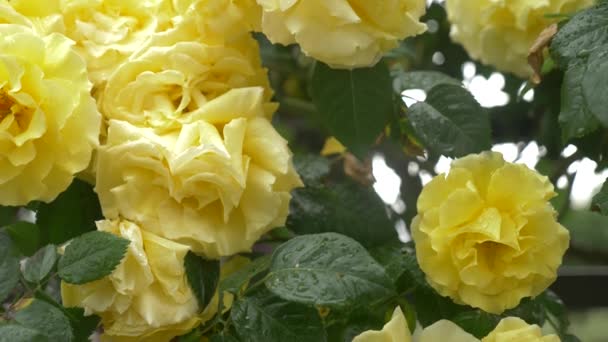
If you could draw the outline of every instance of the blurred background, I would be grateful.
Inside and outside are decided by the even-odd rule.
[[[608,133],[601,130],[586,138],[563,142],[558,120],[563,72],[556,69],[547,71],[540,86],[532,88],[527,81],[510,74],[506,74],[472,60],[462,47],[452,42],[449,36],[450,25],[441,1],[427,1],[429,7],[424,20],[428,26],[427,33],[405,41],[386,57],[393,77],[395,90],[401,94],[406,106],[424,100],[426,93],[416,88],[403,91],[404,73],[411,70],[439,71],[459,80],[491,114],[493,135],[493,150],[502,153],[507,161],[524,164],[548,176],[556,187],[557,197],[553,199],[553,204],[559,214],[559,221],[570,230],[572,241],[557,280],[552,289],[562,298],[569,309],[573,332],[585,342],[608,341],[608,295],[604,292],[608,287],[608,218],[593,211],[591,200],[608,176]],[[416,212],[415,203],[422,186],[437,174],[448,172],[451,160],[443,156],[426,154],[414,141],[393,141],[384,138],[378,144],[368,161],[350,161],[334,156],[330,163],[341,163],[353,173],[371,171],[373,187],[386,205],[402,241],[410,241],[408,226]],[[291,143],[297,160],[298,156],[320,153],[328,136],[315,121],[315,108],[310,98],[309,82],[313,62],[298,52],[297,47],[286,47],[270,44],[261,34],[259,38],[264,63],[270,70],[270,77],[277,101],[282,104],[275,118],[275,125]]]

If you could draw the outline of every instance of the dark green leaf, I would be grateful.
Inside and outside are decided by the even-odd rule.
[[[557,319],[558,326],[557,328],[562,332],[566,332],[570,323],[568,318],[567,311],[564,303],[553,291],[547,290],[542,294],[537,297],[537,301],[542,305],[547,314],[552,316]]]
[[[189,251],[185,258],[184,263],[188,282],[198,301],[200,311],[204,310],[207,305],[211,300],[215,292],[219,280],[220,270],[219,260],[208,260]]]
[[[59,309],[50,304],[35,298],[31,303],[23,309],[17,312],[14,317],[15,321],[26,327],[34,330],[45,336],[51,341],[57,341],[68,342],[73,341],[73,335],[68,317]]]
[[[266,285],[272,292],[288,301],[333,307],[364,305],[394,295],[393,285],[383,269],[368,253],[359,243],[345,236],[334,233],[326,233],[296,237],[276,249],[272,258],[271,269],[266,281]]]
[[[592,8],[581,12],[572,17],[572,19],[561,28],[552,40],[551,51],[553,58],[558,64],[564,68],[579,58],[587,55],[596,48],[603,45],[608,44],[608,3],[604,2]]]
[[[430,325],[441,319],[446,319],[450,320],[459,314],[463,312],[474,310],[473,308],[456,304],[449,298],[439,295],[435,290],[428,286],[417,288],[412,296],[417,312],[417,316],[420,323],[425,327]]]
[[[319,119],[335,137],[353,153],[362,159],[387,124],[393,110],[393,100],[392,83],[388,69],[384,63],[378,63],[375,67],[350,70],[336,70],[318,61],[314,69],[312,80],[312,97],[320,115]]]
[[[8,324],[0,326],[0,342],[45,342],[50,341],[43,335],[42,335],[37,331],[33,329],[28,328],[18,324]]]
[[[100,231],[94,231],[85,234],[75,239],[66,247],[65,252],[59,261],[58,268],[58,275],[65,281],[72,284],[82,284],[96,280],[108,275],[119,265],[129,245],[129,241],[109,233]]]
[[[72,308],[63,308],[63,310],[70,322],[73,334],[74,334],[74,342],[85,342],[89,341],[89,338],[93,333],[95,331],[101,320],[99,316],[94,315],[84,316],[84,309],[76,307]]]
[[[10,224],[14,222],[16,218],[16,214],[18,210],[18,207],[0,206],[0,227]]]
[[[199,328],[197,327],[188,333],[179,337],[176,342],[201,342],[202,340],[202,334]]]
[[[478,338],[482,338],[489,334],[496,326],[500,319],[496,316],[485,312],[481,310],[473,310],[462,312],[452,318],[453,322],[458,325],[466,331]]]
[[[407,114],[413,128],[426,147],[433,152],[451,157],[460,157],[471,153],[475,153],[490,149],[490,137],[491,133],[489,116],[486,110],[481,107],[469,92],[460,86],[442,84],[433,88],[428,94],[426,101],[416,103],[408,110]]]
[[[584,74],[582,81],[582,90],[583,96],[590,110],[595,116],[604,126],[608,127],[608,49],[604,48],[603,50],[597,50],[591,54],[588,60],[588,67]]]
[[[98,198],[91,185],[82,181],[75,179],[68,189],[57,197],[52,203],[41,203],[38,208],[37,215],[37,223],[45,236],[45,243],[51,243],[59,245],[69,240],[86,232],[96,230],[95,221],[103,218]]]
[[[34,254],[41,246],[41,234],[40,230],[36,224],[22,221],[9,225],[6,229],[12,240],[23,255],[30,256]]]
[[[571,245],[582,249],[590,253],[598,252],[601,253],[608,253],[608,217],[602,215],[598,213],[586,211],[571,211],[566,213],[560,222],[570,231],[571,239]]]
[[[304,183],[308,185],[316,185],[320,184],[322,178],[330,173],[330,168],[329,161],[324,157],[312,154],[298,154],[294,156],[294,165],[298,173],[301,177]]]
[[[531,298],[524,298],[517,307],[506,311],[501,315],[504,317],[518,317],[524,320],[529,324],[535,324],[540,326],[544,325],[546,318],[545,309],[542,304],[538,297],[533,299]]]
[[[232,320],[239,335],[242,339],[253,342],[282,341],[305,342],[319,342],[326,341],[326,333],[318,313],[316,309],[300,304],[285,301],[265,290],[256,292],[253,296],[243,297],[234,303],[231,312]]]
[[[226,291],[234,294],[238,294],[242,291],[244,286],[254,277],[259,274],[266,271],[270,266],[271,258],[270,254],[257,259],[241,268],[237,271],[231,274],[221,281],[220,286],[220,291],[222,292]]]
[[[582,82],[584,73],[587,67],[585,63],[578,63],[569,67],[565,74],[562,85],[561,108],[559,116],[559,120],[562,130],[562,137],[565,142],[572,138],[585,136],[599,128],[599,122],[590,110],[586,101],[583,95]]]
[[[399,292],[404,292],[417,287],[424,287],[428,286],[425,279],[425,276],[419,266],[414,253],[409,253],[404,245],[390,245],[382,246],[370,251],[371,255],[385,268],[387,274],[394,282]]]
[[[577,337],[575,335],[569,334],[562,334],[564,335],[560,335],[561,342],[581,342],[581,340]]]
[[[9,236],[4,231],[0,230],[0,302],[2,302],[11,292],[15,287],[19,281],[20,268],[19,263],[19,259],[16,254],[15,248]]]
[[[460,86],[461,82],[458,80],[440,72],[434,71],[411,71],[409,72],[400,72],[396,75],[393,85],[394,90],[399,94],[405,90],[414,89],[420,89],[426,92],[428,92],[434,87],[440,84],[450,84]]]
[[[351,237],[366,246],[377,246],[388,242],[397,240],[397,234],[393,222],[389,219],[383,202],[371,188],[365,188],[353,183],[341,183],[328,187],[309,187],[297,189],[293,192],[293,197],[290,203],[290,215],[287,221],[287,227],[297,234],[312,234],[330,232],[335,232]]]
[[[603,215],[608,216],[608,182],[605,182],[601,189],[599,193],[595,195],[592,201],[592,205],[599,209],[599,210]]]
[[[57,250],[55,245],[47,245],[41,249],[31,257],[26,260],[23,275],[25,280],[31,283],[40,283],[52,270],[58,258]]]
[[[230,333],[225,333],[224,332],[211,336],[210,341],[211,342],[239,342],[239,341],[236,337],[229,334]]]

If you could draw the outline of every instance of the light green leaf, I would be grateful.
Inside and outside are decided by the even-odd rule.
[[[486,110],[481,107],[469,92],[460,86],[442,84],[433,88],[428,94],[425,102],[419,102],[410,107],[407,114],[413,128],[426,147],[433,152],[451,157],[460,157],[472,153],[477,153],[491,148],[491,132],[489,116]]]
[[[20,270],[18,257],[11,239],[4,231],[0,230],[0,302],[2,302],[13,290],[19,281]]]
[[[111,273],[120,263],[129,245],[129,241],[109,233],[98,231],[94,231],[85,234],[75,239],[66,247],[65,252],[58,264],[58,275],[65,281],[72,284],[82,284],[103,278]]]
[[[211,300],[216,290],[220,274],[220,266],[218,260],[208,260],[189,251],[185,258],[184,263],[188,282],[198,302],[200,311],[204,310],[207,305]]]
[[[32,256],[41,246],[41,234],[40,230],[36,224],[20,221],[12,224],[6,227],[8,233],[15,244],[22,254],[26,256]]]
[[[365,305],[394,295],[393,285],[383,269],[368,253],[361,245],[351,238],[335,233],[326,233],[296,237],[278,247],[273,254],[271,268],[265,282],[268,289],[285,300],[307,304],[334,307],[354,306]]]
[[[601,123],[608,128],[608,47],[601,50],[597,50],[589,56],[587,69],[582,80],[582,90],[584,98],[590,110]]]
[[[319,119],[329,131],[333,135],[353,153],[362,159],[387,124],[394,110],[393,101],[392,83],[389,71],[384,63],[378,63],[375,67],[350,70],[340,70],[332,69],[323,63],[317,62],[312,76],[312,93],[313,101],[319,112]]]
[[[270,266],[271,256],[267,255],[256,259],[250,263],[244,266],[221,281],[220,286],[220,291],[222,292],[226,291],[235,294],[240,294],[246,284],[254,277],[263,272],[267,271]]]
[[[31,283],[40,283],[52,270],[58,258],[57,250],[55,245],[47,245],[41,249],[31,257],[26,260],[23,275],[25,280]]]
[[[563,68],[574,62],[581,57],[585,57],[597,47],[608,44],[608,2],[603,2],[592,8],[583,11],[577,14],[559,30],[553,39],[550,49],[554,60]]]
[[[15,321],[26,327],[36,331],[40,334],[45,336],[51,341],[71,342],[74,338],[68,317],[59,309],[50,304],[35,298],[30,304],[23,309],[17,312],[14,317]]]
[[[599,123],[597,119],[590,110],[583,94],[582,84],[584,73],[587,68],[586,63],[577,63],[570,66],[566,72],[564,78],[562,85],[561,108],[559,116],[559,122],[562,129],[562,135],[564,142],[570,139],[584,136],[598,129]]]
[[[45,342],[50,341],[43,335],[42,335],[37,331],[33,329],[28,328],[18,324],[7,324],[5,325],[0,325],[0,342]]]
[[[258,291],[255,295],[241,298],[234,303],[231,312],[231,318],[240,337],[247,341],[256,342],[279,341],[306,342],[322,342],[327,340],[325,329],[316,309],[300,304],[285,301],[269,292],[265,291]]]

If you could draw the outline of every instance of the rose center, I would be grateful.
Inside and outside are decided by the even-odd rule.
[[[0,89],[0,123],[3,122],[6,118],[10,118],[11,122],[8,127],[8,131],[14,134],[18,134],[24,131],[29,125],[32,118],[32,111],[16,102],[6,91]]]
[[[5,92],[1,90],[0,91],[0,122],[4,120],[5,117],[12,113],[12,107],[15,103],[13,99]]]

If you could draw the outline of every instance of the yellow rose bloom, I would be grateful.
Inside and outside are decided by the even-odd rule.
[[[520,164],[505,163],[500,153],[486,152],[477,155],[472,155],[453,161],[450,173],[437,176],[423,188],[417,202],[418,214],[412,222],[412,234],[415,241],[417,258],[429,284],[442,295],[451,297],[455,302],[467,304],[497,314],[514,307],[525,297],[536,296],[546,289],[556,278],[556,271],[569,244],[569,232],[556,221],[555,212],[548,200],[556,195],[548,178]]]
[[[411,342],[412,340],[411,334],[405,317],[400,307],[398,305],[394,311],[391,320],[383,326],[382,330],[378,331],[373,330],[365,331],[354,338],[352,342]]]
[[[101,317],[104,330],[104,339],[108,341],[166,341],[175,336],[185,334],[201,321],[197,316],[198,305],[185,276],[184,259],[190,247],[160,237],[144,230],[134,223],[124,220],[105,220],[97,222],[98,230],[108,232],[122,237],[130,241],[126,255],[118,266],[109,276],[93,282],[81,285],[73,285],[62,282],[61,289],[63,304],[67,307],[79,306],[85,308],[85,314],[96,314]]]
[[[101,117],[90,94],[91,85],[88,80],[85,63],[73,49],[73,43],[63,35],[53,34],[42,37],[26,26],[5,23],[0,25],[0,78],[2,85],[0,92],[0,171],[0,205],[22,206],[34,200],[50,202],[68,187],[76,174],[88,166],[93,149],[98,145]],[[0,3],[0,22],[13,20],[23,23],[28,21]]]
[[[532,70],[527,61],[529,50],[543,29],[558,20],[546,16],[550,14],[570,14],[594,4],[594,0],[519,0],[515,1],[493,0],[446,0],[446,7],[449,19],[452,25],[451,36],[453,40],[463,45],[471,57],[505,72],[510,72],[523,78],[531,76]]]
[[[226,256],[249,250],[256,240],[273,228],[284,224],[288,211],[291,189],[302,184],[292,165],[292,155],[285,141],[264,116],[262,87],[234,89],[210,101],[206,105],[191,113],[180,129],[159,135],[153,128],[142,128],[124,121],[114,120],[109,121],[107,141],[98,151],[96,188],[105,217],[113,218],[121,216],[140,223],[153,233],[192,247],[193,251],[212,257]]]
[[[529,325],[521,319],[516,317],[508,317],[501,320],[496,328],[488,335],[482,339],[482,342],[505,342],[509,341],[528,342],[560,342],[560,338],[554,334],[543,336],[541,329],[538,325]]]
[[[271,114],[277,107],[269,102],[272,95],[265,69],[261,65],[257,42],[251,37],[247,36],[229,45],[208,45],[197,39],[198,34],[194,26],[182,25],[168,34],[155,36],[150,47],[119,66],[110,78],[99,100],[99,106],[105,118],[123,120],[142,127],[151,127],[161,131],[180,129],[183,124],[194,120],[210,101],[234,88],[261,86],[265,89],[266,114]]]
[[[423,329],[417,330],[412,338],[405,316],[398,305],[394,311],[391,320],[379,331],[370,330],[360,334],[353,339],[353,342],[434,342],[442,341],[449,342],[480,342],[479,340],[465,331],[453,322],[446,320],[441,320]]]
[[[371,66],[381,58],[382,54],[397,46],[399,40],[422,33],[426,30],[426,26],[418,21],[426,10],[426,2],[422,0],[386,0],[380,1],[358,0],[338,0],[332,1],[310,0],[256,0],[263,7],[262,30],[273,43],[289,44],[298,43],[304,53],[336,68],[351,68]]]

